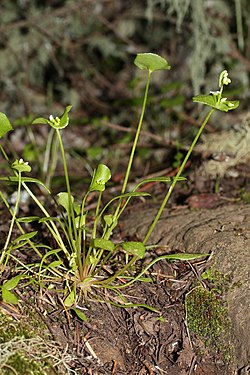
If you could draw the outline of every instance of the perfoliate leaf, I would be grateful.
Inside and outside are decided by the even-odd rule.
[[[4,136],[7,132],[13,129],[11,124],[8,118],[4,113],[0,112],[0,137]]]
[[[99,164],[97,168],[94,172],[89,190],[90,191],[99,191],[101,192],[105,190],[105,185],[110,178],[111,178],[111,174],[110,170],[107,166],[103,164]]]
[[[134,61],[134,64],[139,68],[143,70],[147,70],[150,72],[152,72],[156,70],[169,70],[171,67],[165,59],[158,55],[153,53],[138,53]]]
[[[31,171],[31,167],[28,164],[28,162],[24,162],[24,160],[22,159],[18,159],[20,160],[16,160],[12,163],[11,168],[17,171],[22,173],[23,172],[29,172]]]
[[[15,294],[14,294],[3,286],[2,287],[2,298],[4,302],[8,303],[13,304],[13,305],[18,304],[18,299]]]
[[[213,92],[208,95],[200,95],[193,97],[193,101],[201,103],[222,111],[227,112],[230,110],[236,109],[239,105],[239,101],[229,101],[225,99],[227,98],[222,98],[219,102],[218,100],[219,92]]]
[[[137,257],[142,258],[144,257],[146,249],[145,245],[141,242],[137,242],[132,241],[128,242],[125,242],[121,243],[121,245],[123,249],[126,253],[137,256]]]
[[[57,129],[61,129],[65,128],[68,124],[69,122],[69,118],[68,114],[72,108],[72,106],[70,105],[66,107],[61,117],[56,117],[54,118],[51,114],[49,118],[50,119],[43,118],[41,117],[34,120],[33,120],[32,124],[47,124],[51,126],[52,128]]]
[[[115,246],[113,242],[109,240],[101,238],[96,238],[92,240],[92,243],[93,247],[102,249],[110,251],[113,251],[115,248]]]

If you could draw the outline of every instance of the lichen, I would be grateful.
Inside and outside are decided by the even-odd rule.
[[[47,331],[41,322],[33,316],[28,317],[28,321],[23,319],[15,320],[11,317],[0,312],[0,373],[3,375],[11,374],[26,375],[37,375],[56,374],[53,364],[51,354],[53,352],[51,343],[51,339],[48,334],[42,334],[42,325],[44,333]]]

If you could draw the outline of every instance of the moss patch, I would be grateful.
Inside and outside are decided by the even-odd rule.
[[[47,330],[43,323],[42,323],[32,316],[27,319],[18,321],[0,312],[0,373],[3,375],[7,374],[30,375],[37,375],[56,374],[55,368],[53,367],[52,356],[56,354],[54,349],[55,343],[52,344],[51,338],[46,334]]]
[[[186,307],[187,324],[190,332],[195,337],[202,340],[206,348],[209,348],[213,352],[221,355],[222,359],[228,363],[231,357],[231,349],[230,340],[231,324],[228,315],[227,309],[220,296],[213,290],[206,289],[202,286],[198,286],[194,288],[187,294],[185,303]]]

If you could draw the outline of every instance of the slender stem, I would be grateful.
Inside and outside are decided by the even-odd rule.
[[[133,144],[131,151],[129,160],[124,180],[121,192],[121,195],[125,193],[129,177],[134,157],[134,156],[138,141],[141,130],[142,125],[145,112],[148,95],[149,86],[150,82],[151,75],[151,71],[148,71],[148,74],[146,86],[144,96],[141,113],[138,125]],[[122,201],[122,199],[120,199],[114,215],[115,219],[117,217]]]
[[[0,196],[4,203],[13,218],[13,212],[8,202],[5,198],[2,192],[0,190]],[[30,239],[27,239],[27,242],[40,258],[44,257],[43,256],[35,246]],[[19,222],[16,220],[15,222],[17,226],[21,233],[21,234],[25,234],[25,232]],[[3,259],[2,257],[1,255],[1,259]],[[1,265],[1,260],[0,263]]]
[[[74,210],[71,198],[71,191],[70,187],[69,176],[67,167],[67,163],[65,153],[61,136],[60,131],[59,129],[56,129],[56,131],[59,142],[62,158],[64,170],[65,179],[67,192],[68,192],[69,210],[68,221],[70,238],[73,240],[72,224],[73,222],[73,228],[75,240],[77,238],[77,234],[74,217]],[[74,242],[75,241],[72,241],[72,246]]]
[[[18,185],[16,201],[12,216],[12,218],[8,234],[4,247],[3,255],[4,254],[9,244],[11,235],[12,233],[13,228],[17,213],[17,211],[20,199],[21,185],[21,173],[19,170],[18,175]],[[2,261],[3,260],[1,256],[0,265]]]
[[[142,108],[141,115],[139,121],[139,122],[135,136],[128,164],[124,180],[122,189],[121,194],[125,193],[126,188],[131,169],[134,156],[138,141],[141,129],[144,116],[145,112],[147,99],[148,95],[149,86],[150,82],[151,73],[152,72],[148,71],[148,75],[147,80],[145,91]]]
[[[70,261],[71,258],[69,253],[67,249],[55,224],[52,219],[50,222],[52,229],[50,227],[47,222],[47,227],[50,229],[53,236],[65,254],[68,260]],[[22,185],[44,214],[47,218],[50,218],[50,216],[46,209],[43,206],[39,200],[28,187],[25,182],[22,182]]]
[[[146,244],[160,217],[166,205],[179,178],[197,142],[204,128],[215,109],[211,109],[206,117],[203,122],[194,139],[182,163],[177,174],[174,178],[173,182],[170,187],[152,223],[144,239],[143,243]]]

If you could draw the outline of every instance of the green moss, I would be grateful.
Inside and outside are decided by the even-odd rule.
[[[213,292],[221,295],[227,292],[231,283],[230,277],[224,275],[220,272],[214,267],[211,267],[204,272],[203,272],[201,276],[204,281],[205,279],[207,283],[209,283],[210,290],[214,291]]]
[[[50,360],[48,359],[49,355],[46,355],[46,351],[50,347],[46,344],[50,342],[49,336],[45,334],[41,335],[42,331],[46,332],[45,326],[42,327],[42,323],[32,316],[26,322],[22,319],[17,321],[6,315],[0,313],[0,350],[1,354],[0,359],[0,371],[2,375],[12,374],[25,375],[39,375],[54,374],[56,373]]]
[[[52,368],[45,365],[36,360],[29,359],[25,353],[16,353],[9,358],[6,364],[5,363],[1,369],[1,374],[4,375],[15,374],[14,370],[19,375],[36,375],[55,374],[55,373]]]
[[[229,362],[231,350],[230,343],[230,336],[231,326],[227,309],[225,305],[218,294],[213,291],[208,290],[201,286],[198,286],[191,290],[186,297],[186,309],[187,323],[190,333],[202,340],[205,346],[214,352],[220,354],[225,361]]]

